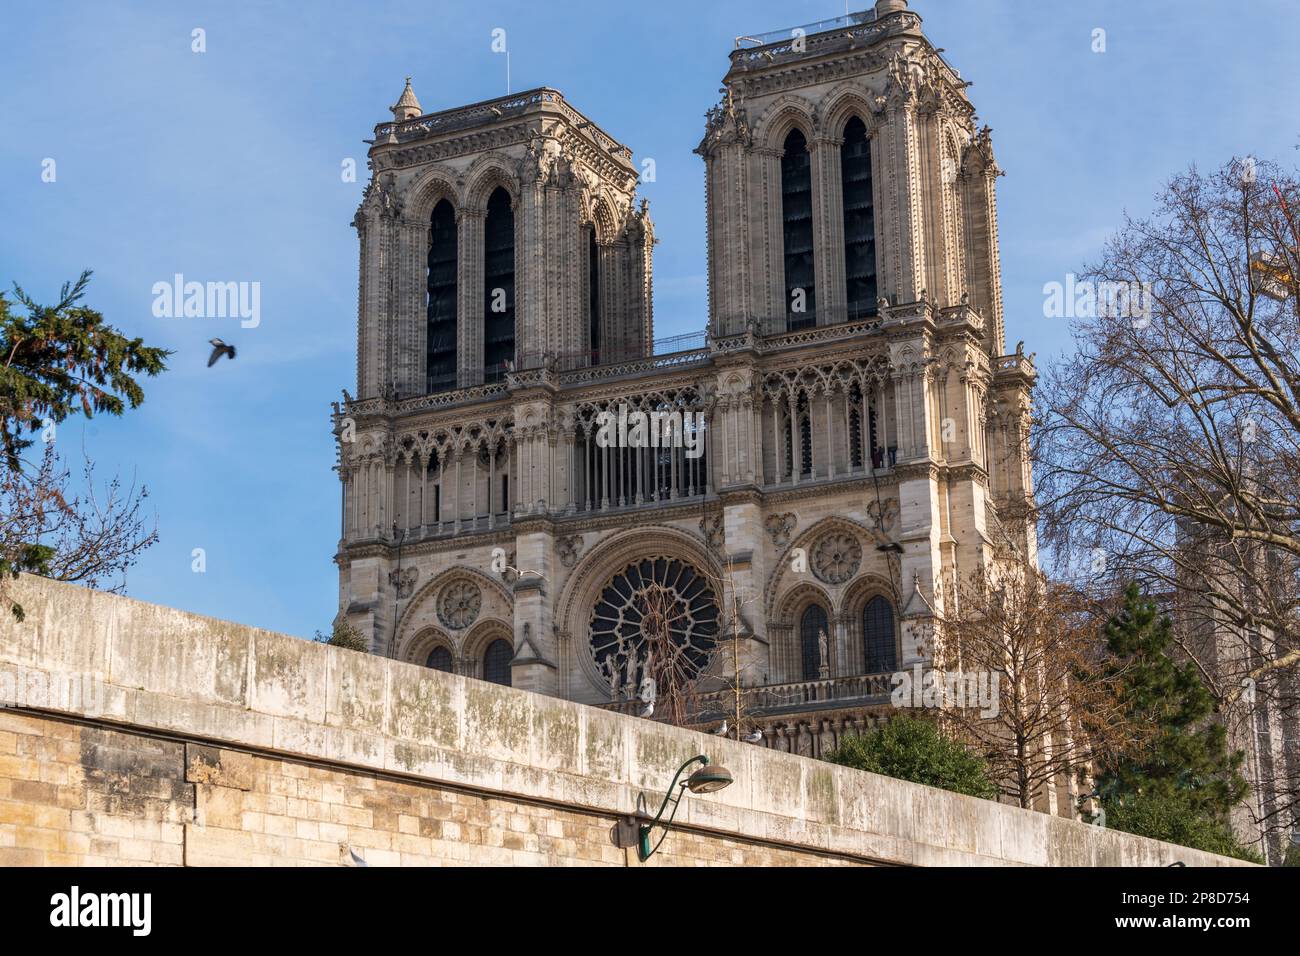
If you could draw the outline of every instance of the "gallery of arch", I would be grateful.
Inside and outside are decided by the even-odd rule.
[[[698,333],[657,338],[652,293],[655,228],[632,154],[554,88],[540,88],[452,109],[424,112],[410,80],[373,138],[370,183],[354,222],[360,239],[356,394],[335,407],[341,485],[340,611],[378,654],[633,714],[646,712],[644,681],[690,684],[679,715],[703,728],[730,714],[739,682],[746,722],[771,747],[816,756],[886,714],[892,673],[925,661],[958,579],[990,561],[1003,543],[1033,554],[1034,539],[1008,519],[1033,500],[1027,443],[1033,359],[1004,343],[995,187],[1000,170],[958,73],[922,34],[920,17],[901,0],[883,0],[873,9],[793,34],[738,38],[698,147],[706,186],[708,312]],[[603,414],[699,413],[700,456],[677,443],[607,443],[598,434]]]

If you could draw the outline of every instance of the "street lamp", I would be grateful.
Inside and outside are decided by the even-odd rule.
[[[684,763],[676,773],[657,814],[649,824],[641,824],[638,830],[639,841],[638,848],[639,859],[643,862],[655,853],[667,835],[681,799],[687,789],[696,794],[706,794],[719,791],[733,783],[733,777],[729,770],[719,765],[710,765],[708,757],[698,754]],[[663,831],[652,847],[650,841],[652,831],[655,826],[661,826]],[[701,764],[686,780],[679,783],[682,774],[695,763]],[[667,819],[663,821],[663,816],[671,802],[672,810]]]

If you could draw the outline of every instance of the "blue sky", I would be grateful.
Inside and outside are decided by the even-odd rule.
[[[350,221],[365,183],[341,181],[342,160],[355,157],[364,181],[364,143],[410,76],[426,111],[447,108],[505,93],[505,63],[490,51],[491,30],[506,29],[514,89],[552,85],[641,158],[655,158],[658,180],[643,187],[657,225],[655,308],[659,336],[701,329],[706,323],[703,162],[694,154],[736,35],[774,30],[841,14],[836,2],[598,3],[426,2],[414,3],[6,3],[0,11],[0,114],[5,122],[0,154],[0,285],[17,281],[40,301],[53,300],[61,282],[94,268],[88,302],[126,331],[175,350],[170,371],[148,384],[146,405],[120,420],[70,421],[59,431],[60,446],[75,455],[83,444],[103,478],[117,470],[148,485],[162,538],[129,575],[128,592],[137,597],[303,636],[327,627],[336,609],[339,501],[327,404],[353,385],[357,247]],[[1044,319],[1042,286],[1080,268],[1128,211],[1141,214],[1164,179],[1193,163],[1208,167],[1245,153],[1295,166],[1300,160],[1300,101],[1295,96],[1300,7],[1286,0],[1225,3],[1164,0],[1050,3],[1039,0],[923,0],[913,3],[933,41],[963,74],[1007,175],[998,185],[1008,343],[1021,339],[1043,359],[1070,346],[1063,321]],[[151,287],[179,272],[193,279],[261,282],[261,325],[242,330],[235,320],[154,318]],[[238,361],[208,370],[206,340],[216,333],[238,346]],[[191,572],[191,549],[206,549],[207,573]],[[205,29],[207,52],[191,52],[191,30]],[[1105,28],[1107,52],[1093,54],[1091,33]],[[57,181],[41,182],[46,157],[57,161]]]

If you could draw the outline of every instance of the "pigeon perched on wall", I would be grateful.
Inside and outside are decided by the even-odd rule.
[[[339,844],[341,864],[345,866],[368,867],[367,861],[350,846],[346,844]],[[346,849],[347,856],[343,855]]]
[[[757,744],[762,741],[763,735],[762,730],[756,730],[749,734],[745,735],[742,739],[746,742]]]
[[[214,338],[209,341],[213,348],[206,366],[211,367],[219,360],[222,355],[227,355],[233,361],[237,353],[235,347],[226,343],[219,338]]]
[[[724,736],[728,733],[728,723],[725,718],[721,725],[714,733],[715,735]]]

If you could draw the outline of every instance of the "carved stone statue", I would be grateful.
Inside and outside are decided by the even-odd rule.
[[[617,701],[620,687],[620,669],[614,654],[607,656],[602,664],[602,670],[610,687],[610,702]]]
[[[639,690],[639,697],[642,702],[648,704],[655,704],[657,696],[657,687],[656,682],[653,677],[647,675],[641,679]]]
[[[634,649],[629,649],[626,661],[626,666],[624,680],[624,684],[629,690],[637,686],[637,657]]]

